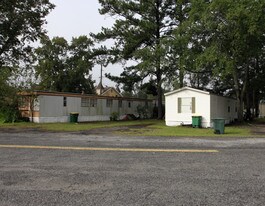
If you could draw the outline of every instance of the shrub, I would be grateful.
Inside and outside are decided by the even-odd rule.
[[[2,119],[4,122],[5,123],[12,123],[18,121],[18,120],[20,117],[20,113],[16,104],[9,104],[5,105],[2,105],[1,109],[0,113],[1,112]]]
[[[146,119],[148,118],[148,108],[149,107],[145,106],[138,105],[137,108],[137,112],[139,116],[140,120],[141,118]]]
[[[119,116],[119,113],[117,112],[112,112],[110,118],[111,121],[117,121]]]

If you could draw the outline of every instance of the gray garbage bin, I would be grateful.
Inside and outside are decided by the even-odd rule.
[[[212,119],[214,128],[214,133],[217,134],[224,134],[225,128],[225,119],[223,118],[214,118],[216,119]]]

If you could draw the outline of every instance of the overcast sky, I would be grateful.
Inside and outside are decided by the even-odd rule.
[[[98,10],[100,6],[97,0],[51,0],[49,1],[56,5],[55,9],[48,15],[47,20],[48,23],[45,27],[48,32],[50,38],[57,36],[64,37],[66,40],[71,41],[72,37],[76,37],[82,35],[86,35],[88,36],[90,32],[96,33],[101,31],[101,27],[111,27],[113,20],[111,17],[103,16],[99,14]],[[120,65],[111,65],[104,69],[104,72],[109,73],[116,75],[120,74],[122,70]],[[93,69],[92,73],[92,77],[98,84],[100,73],[100,68],[97,64]],[[113,86],[116,84],[105,78],[103,80],[103,85]]]

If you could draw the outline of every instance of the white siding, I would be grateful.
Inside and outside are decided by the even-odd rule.
[[[259,117],[263,118],[264,116],[265,118],[265,103],[260,103],[259,106]]]
[[[212,119],[217,118],[224,118],[226,124],[233,122],[237,117],[237,109],[236,100],[229,98],[224,97],[210,94],[211,93],[199,90],[186,87],[181,89],[165,94],[165,99],[166,101],[165,105],[166,109],[165,118],[167,126],[175,126],[184,124],[192,124],[192,116],[202,116],[202,127],[212,127]],[[195,113],[191,113],[189,108],[180,108],[184,111],[178,111],[178,103],[180,103],[179,98],[181,98],[181,103],[186,101],[186,105],[189,105],[190,98],[195,98]]]
[[[112,98],[96,98],[94,95],[91,99],[97,99],[97,103],[96,107],[92,107],[89,103],[89,106],[81,106],[81,97],[72,97],[66,96],[67,105],[64,107],[64,96],[42,95],[38,96],[39,104],[39,117],[34,117],[34,122],[42,123],[49,122],[69,122],[71,112],[75,112],[79,113],[78,121],[82,122],[83,121],[105,121],[110,120],[110,116],[113,112],[117,112],[121,116],[127,114],[134,114],[137,116],[137,105],[145,106],[145,101],[141,100],[135,100],[137,99],[130,100],[130,108],[128,105],[129,100],[125,99],[120,99],[122,102],[122,107],[118,106],[119,99],[112,99],[112,106],[107,108],[107,100]],[[149,117],[151,117],[152,103],[148,101],[149,113]],[[90,98],[89,96],[85,98]]]
[[[166,125],[169,126],[175,126],[183,124],[192,124],[192,116],[194,115],[198,115],[202,116],[202,126],[205,127],[209,127],[210,125],[210,95],[208,94],[203,93],[190,90],[186,89],[176,93],[172,93],[171,95],[166,96],[165,100],[166,100],[165,106],[166,110],[165,113]],[[191,97],[195,97],[195,113],[178,113],[178,98],[193,98]]]
[[[42,95],[38,97],[40,104],[40,115],[39,120],[36,120],[36,122],[65,122],[69,121],[69,114],[72,112],[76,112],[80,113],[81,111],[80,107],[81,103],[81,98],[70,97],[66,97],[66,100],[67,104],[65,107],[63,106],[64,100],[64,96],[47,96]]]
[[[236,101],[236,100],[229,98],[224,97],[215,95],[211,95],[211,119],[218,118],[224,118],[226,124],[233,122],[236,118],[237,120],[237,111],[236,106],[237,108]]]

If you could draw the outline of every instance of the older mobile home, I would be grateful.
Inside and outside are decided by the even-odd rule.
[[[41,123],[50,122],[69,122],[69,113],[79,113],[78,122],[91,121],[105,121],[110,120],[110,115],[115,112],[120,115],[131,114],[138,115],[137,111],[137,107],[142,107],[146,108],[147,114],[150,118],[151,117],[153,106],[152,100],[141,99],[135,98],[115,97],[92,95],[90,95],[71,93],[51,92],[35,91],[37,92],[25,93],[21,93],[20,95],[22,98],[20,109],[22,116],[30,118],[33,122]]]
[[[196,89],[188,87],[182,88],[165,94],[165,120],[167,126],[175,126],[179,125],[192,124],[192,116],[202,116],[202,127],[212,127],[212,119],[219,118],[224,118],[226,124],[235,121],[237,118],[237,103],[235,99],[225,97],[212,94],[210,92]]]

